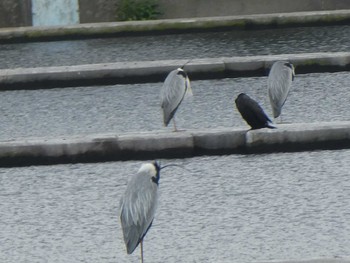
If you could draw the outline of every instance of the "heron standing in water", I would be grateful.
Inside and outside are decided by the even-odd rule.
[[[268,93],[272,109],[273,117],[276,118],[281,115],[282,108],[286,101],[288,95],[290,91],[290,88],[295,76],[295,70],[293,64],[289,62],[285,61],[278,61],[273,64],[268,77]]]
[[[132,176],[129,181],[124,195],[121,199],[120,204],[120,220],[122,228],[124,240],[126,247],[127,253],[130,254],[134,251],[139,244],[141,248],[141,262],[143,262],[143,239],[151,226],[155,215],[158,201],[158,188],[160,176],[160,170],[170,166],[182,166],[174,164],[169,164],[161,167],[158,162],[154,161],[155,162],[143,164],[135,175]]]
[[[175,114],[179,106],[184,98],[186,94],[192,94],[192,92],[189,78],[187,74],[183,69],[183,67],[175,69],[169,73],[164,82],[161,92],[161,107],[163,111],[163,118],[164,126],[168,126],[169,122],[173,119],[174,127],[174,131],[177,131],[175,120]]]

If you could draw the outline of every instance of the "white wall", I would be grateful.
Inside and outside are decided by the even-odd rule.
[[[32,18],[33,26],[53,26],[62,25],[79,24],[79,13],[78,0],[32,0]]]

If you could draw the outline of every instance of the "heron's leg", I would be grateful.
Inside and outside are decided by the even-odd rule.
[[[174,130],[175,132],[178,131],[176,125],[175,121],[175,117],[173,117]]]
[[[276,118],[275,119],[275,123],[282,124],[282,114],[281,114]]]
[[[143,263],[143,241],[142,239],[140,243],[141,253],[141,263]]]

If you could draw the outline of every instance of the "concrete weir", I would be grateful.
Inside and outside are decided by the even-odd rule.
[[[248,130],[247,128],[227,128],[204,130],[189,130],[177,132],[160,131],[120,134],[105,134],[55,138],[30,138],[19,140],[4,141],[0,142],[0,166],[5,167],[47,164],[112,161],[131,160],[147,160],[165,158],[181,158],[205,155],[243,154],[300,151],[306,150],[337,149],[350,148],[350,121],[345,122],[311,123],[283,124],[277,125],[277,129]]]
[[[266,76],[273,62],[279,60],[290,60],[296,67],[296,74],[302,74],[316,72],[325,72],[350,71],[350,52],[336,52],[334,53],[315,53],[289,54],[262,56],[234,57],[210,58],[202,59],[182,60],[142,61],[81,65],[49,67],[7,69],[0,70],[0,90],[31,89],[63,87],[85,86],[98,85],[108,85],[126,83],[131,84],[135,83],[156,82],[164,81],[167,74],[172,70],[186,64],[185,68],[188,73],[191,80],[233,77],[237,77]]]
[[[136,35],[148,35],[178,33],[211,31],[224,30],[246,30],[266,28],[278,28],[302,26],[319,26],[348,24],[350,20],[350,10],[332,10],[328,11],[315,11],[267,14],[258,14],[234,16],[207,17],[168,19],[141,21],[111,22],[103,23],[90,23],[66,26],[44,27],[30,27],[8,28],[0,29],[0,43],[9,43],[37,41],[52,41],[74,39],[105,37],[129,36]]]
[[[261,263],[350,263],[350,258],[320,258],[318,259],[309,259],[297,260],[279,261],[274,261],[258,262]]]

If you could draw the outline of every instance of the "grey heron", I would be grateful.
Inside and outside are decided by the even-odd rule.
[[[295,76],[295,72],[293,64],[289,62],[285,61],[278,61],[273,64],[268,77],[268,93],[273,114],[274,118],[280,117],[282,108],[286,101],[288,95],[290,91],[290,88]]]
[[[247,124],[251,126],[251,129],[270,128],[275,128],[275,127],[271,125],[271,121],[262,108],[257,102],[244,93],[240,93],[242,94],[239,94],[235,101],[236,106],[243,118],[247,123]]]
[[[154,218],[158,200],[158,187],[160,176],[160,170],[166,167],[173,166],[180,166],[175,164],[169,164],[161,167],[158,162],[155,161],[151,163],[146,163],[141,166],[137,173],[132,176],[131,177],[127,185],[125,193],[120,202],[120,220],[122,228],[124,240],[126,247],[127,253],[130,254],[134,251],[139,244],[141,248],[141,262],[143,262],[143,240],[147,232],[151,226]]]
[[[174,126],[174,130],[177,131],[175,120],[174,116],[179,106],[183,100],[186,94],[192,94],[192,92],[189,78],[186,72],[181,68],[177,68],[169,73],[164,82],[161,92],[161,107],[163,111],[163,118],[164,126],[168,126],[169,122],[173,119]]]

